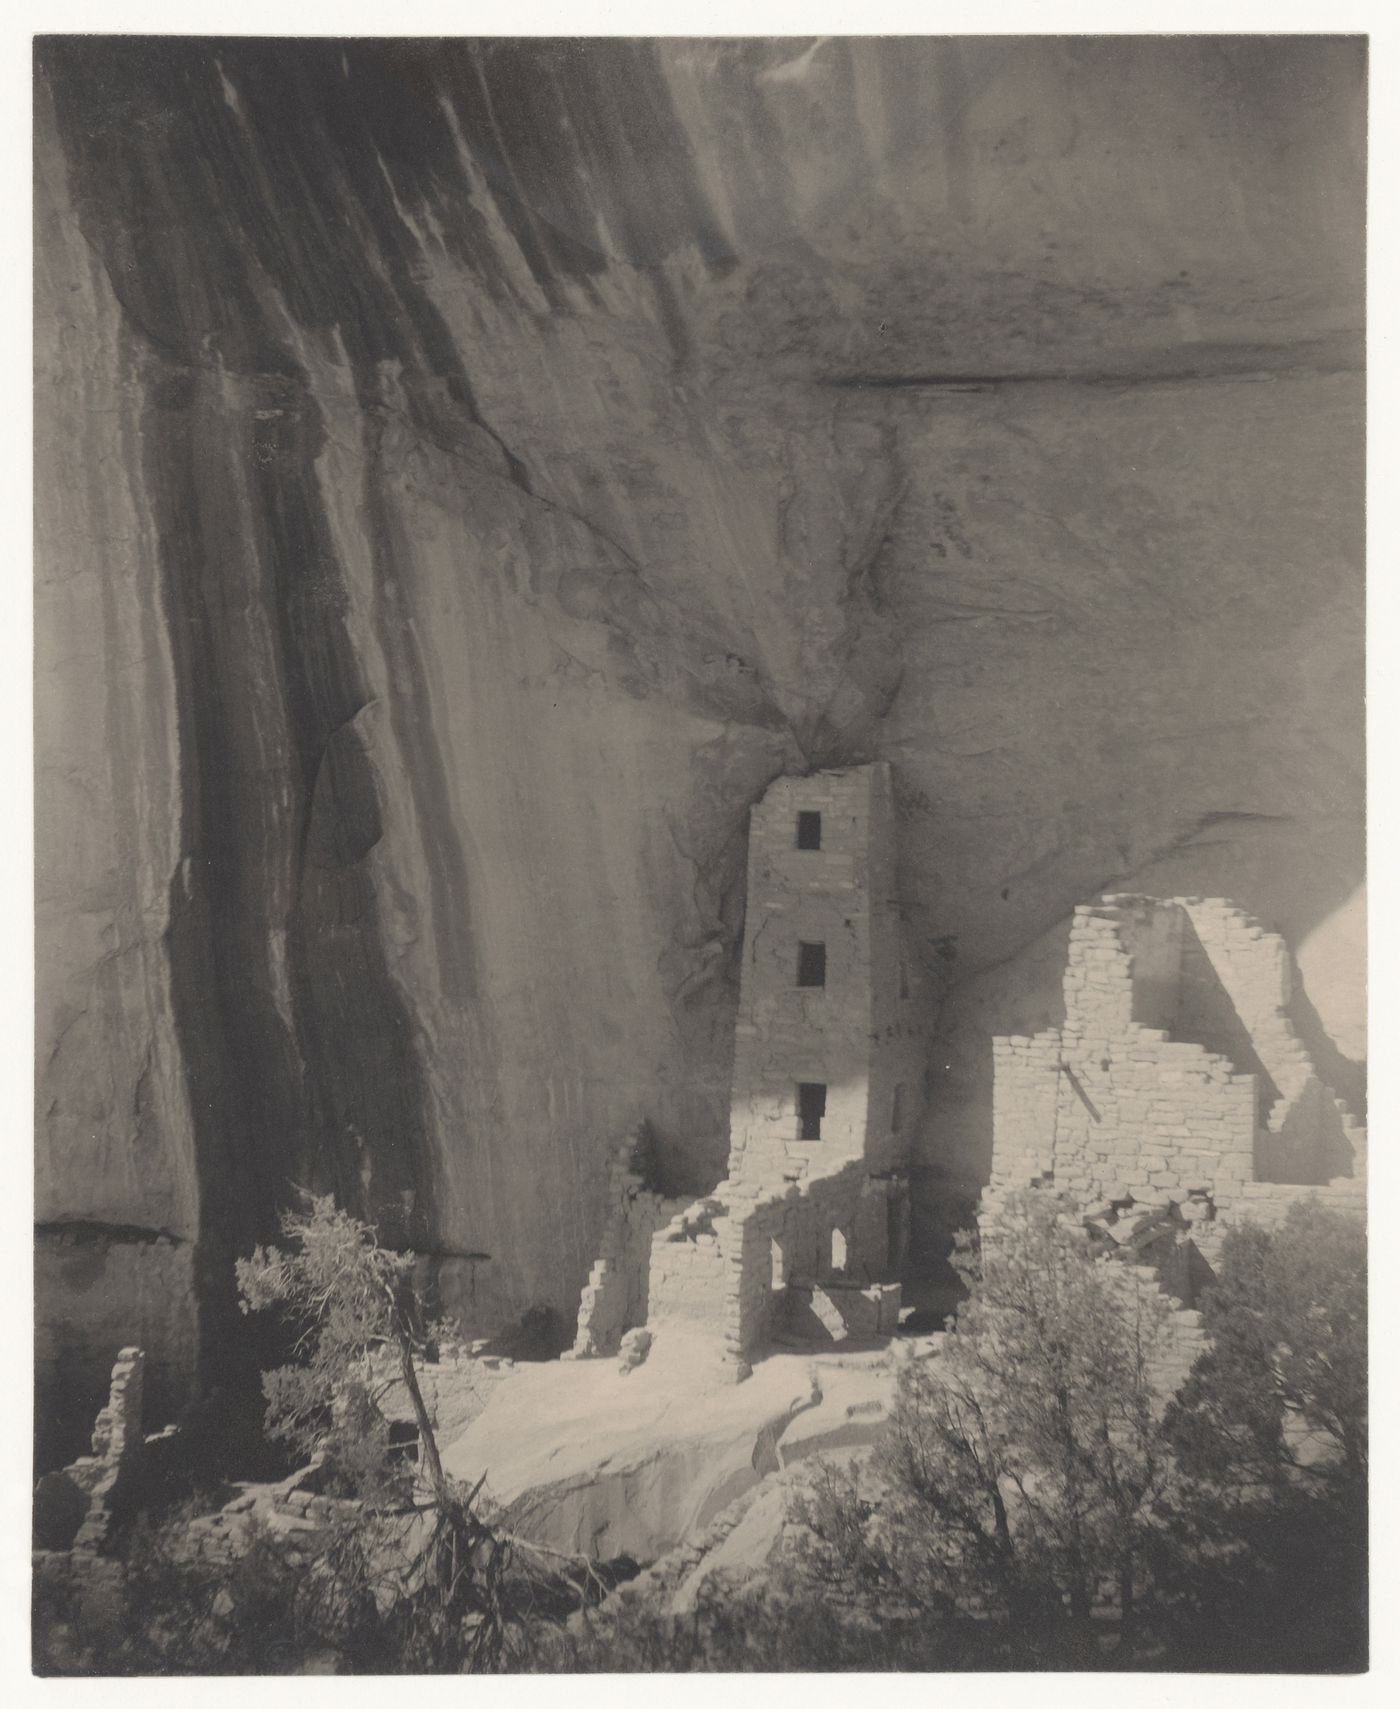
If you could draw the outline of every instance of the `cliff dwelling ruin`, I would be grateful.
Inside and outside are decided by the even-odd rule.
[[[727,1175],[699,1200],[666,1199],[646,1185],[646,1131],[630,1137],[609,1171],[607,1231],[580,1304],[573,1357],[612,1353],[629,1330],[701,1332],[719,1340],[731,1371],[743,1377],[763,1346],[891,1336],[898,1330],[910,1221],[907,1126],[923,1087],[928,1016],[913,991],[895,880],[895,813],[886,763],[777,780],[751,812],[746,913]],[[1183,1329],[1193,1346],[1197,1316],[1189,1309],[1231,1223],[1245,1218],[1275,1224],[1303,1197],[1364,1215],[1365,1127],[1321,1078],[1286,1012],[1292,996],[1292,963],[1284,941],[1225,900],[1109,895],[1075,909],[1063,985],[1064,1024],[1027,1036],[995,1036],[992,1176],[980,1202],[986,1212],[1017,1187],[1055,1188],[1069,1193],[1111,1256],[1140,1260],[1184,1310]]]
[[[282,1359],[281,1328],[239,1311],[236,1260],[280,1238],[301,1193],[328,1197],[404,1260],[423,1303],[425,1395],[461,1475],[510,1500],[549,1487],[546,1544],[648,1559],[705,1525],[757,1469],[883,1427],[867,1401],[931,1348],[964,1295],[948,1253],[960,1232],[1021,1188],[1064,1199],[1111,1284],[1172,1300],[1181,1363],[1199,1343],[1227,1232],[1307,1201],[1365,1215],[1365,40],[1340,37],[872,36],[780,38],[39,37],[34,58],[35,1461],[56,1538],[119,1539],[127,1493],[169,1463],[146,1430],[271,1476],[262,1376]],[[420,1424],[395,1411],[396,1452]]]
[[[583,1292],[574,1355],[610,1353],[625,1331],[644,1324],[655,1334],[698,1330],[722,1341],[724,1359],[737,1375],[747,1374],[755,1351],[776,1338],[819,1342],[894,1333],[909,1229],[909,1162],[906,1123],[921,1093],[926,1043],[926,1007],[914,998],[895,878],[895,819],[889,766],[881,763],[776,780],[750,814],[746,912],[726,1176],[707,1195],[690,1202],[665,1199],[645,1187],[634,1140],[617,1160],[608,1184],[613,1203],[600,1257]]]
[[[987,1209],[1015,1187],[1044,1186],[1067,1192],[1114,1253],[1147,1259],[1172,1295],[1189,1305],[1215,1263],[1226,1229],[1244,1220],[1275,1226],[1299,1200],[1312,1198],[1339,1211],[1365,1215],[1366,1130],[1356,1116],[1323,1080],[1288,1015],[1294,982],[1291,957],[1283,940],[1226,900],[1109,895],[1075,909],[1063,986],[1064,1025],[1027,1036],[994,1037],[995,1093],[992,1179],[982,1201]]]

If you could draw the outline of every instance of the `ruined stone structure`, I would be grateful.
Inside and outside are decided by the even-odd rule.
[[[990,1161],[991,1033],[1031,1032],[1059,980],[1037,946],[1106,872],[1146,892],[1236,895],[1336,977],[1311,986],[1323,1027],[1349,1052],[1362,1023],[1351,954],[1364,864],[1364,389],[1366,44],[1360,37],[886,37],[575,40],[131,39],[71,34],[41,39],[35,65],[36,1215],[44,1467],[75,1458],[120,1346],[142,1344],[151,1424],[259,1361],[227,1286],[229,1260],[272,1237],[291,1185],[325,1191],[433,1264],[434,1293],[472,1336],[495,1335],[536,1304],[572,1313],[604,1232],[599,1190],[619,1140],[651,1115],[664,1191],[698,1196],[725,1174],[745,818],[772,777],[869,755],[895,760],[901,804],[901,903],[917,941],[957,951],[915,1161],[961,1190],[981,1187]]]
[[[132,1487],[141,1470],[146,1444],[142,1431],[145,1354],[139,1347],[124,1347],[113,1365],[108,1402],[97,1415],[91,1438],[91,1453],[40,1479],[35,1494],[35,1531],[41,1547],[71,1548],[81,1553],[97,1553],[105,1546],[114,1517],[122,1502],[130,1499]]]
[[[616,1350],[623,1332],[646,1322],[652,1236],[691,1202],[688,1197],[666,1199],[646,1185],[650,1135],[644,1124],[624,1140],[608,1170],[604,1187],[606,1202],[600,1251],[581,1295],[573,1357],[591,1357]]]
[[[1064,979],[1064,1024],[1031,1036],[995,1037],[994,1168],[984,1207],[1019,1185],[1050,1184],[1071,1194],[1105,1242],[1157,1271],[1172,1294],[1189,1301],[1232,1220],[1279,1221],[1296,1200],[1313,1196],[1337,1209],[1364,1211],[1365,1130],[1324,1082],[1289,1019],[1292,967],[1284,941],[1226,901],[1113,895],[1076,909]]]
[[[897,1324],[899,1289],[887,1280],[899,1270],[908,1236],[907,1153],[922,1090],[923,1055],[915,972],[903,942],[895,875],[893,803],[886,764],[777,779],[751,815],[746,922],[734,1063],[728,1171],[711,1193],[682,1205],[649,1191],[637,1169],[637,1142],[631,1141],[609,1176],[613,1204],[603,1248],[580,1307],[576,1356],[613,1350],[622,1331],[644,1322],[660,1333],[669,1325],[722,1334],[725,1357],[742,1373],[752,1352],[769,1338],[833,1339],[891,1333]]]

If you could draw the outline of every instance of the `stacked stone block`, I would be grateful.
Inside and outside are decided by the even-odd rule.
[[[653,1236],[686,1202],[666,1199],[646,1185],[644,1160],[650,1143],[645,1123],[625,1139],[614,1156],[605,1181],[606,1208],[601,1248],[581,1297],[572,1356],[583,1358],[615,1353],[624,1332],[647,1322]]]
[[[1237,1065],[1256,1069],[1260,1077],[1261,1130],[1255,1151],[1259,1177],[1284,1183],[1323,1185],[1342,1174],[1363,1174],[1365,1161],[1356,1156],[1365,1139],[1359,1124],[1318,1075],[1286,1012],[1293,990],[1292,965],[1283,941],[1241,910],[1222,900],[1189,898],[1178,904],[1191,926],[1184,940],[1178,1032],[1194,1038],[1211,1017],[1192,1014],[1192,999],[1213,994],[1212,1008],[1219,1013],[1221,992],[1236,1018],[1236,1036],[1243,1032],[1244,1041],[1234,1052]]]
[[[1169,1210],[1177,1232],[1158,1244],[1149,1266],[1178,1297],[1187,1290],[1177,1251],[1184,1240],[1210,1264],[1230,1223],[1246,1219],[1276,1223],[1301,1197],[1364,1212],[1365,1135],[1359,1123],[1321,1081],[1286,1015],[1292,972],[1283,942],[1225,901],[1109,896],[1074,910],[1064,982],[1065,1024],[1035,1035],[994,1038],[994,1136],[992,1172],[983,1207],[989,1211],[1014,1187],[1052,1184],[1100,1220],[1110,1238],[1146,1209]],[[1217,1043],[1253,1065],[1247,1073]]]
[[[789,1312],[792,1300],[789,1289],[832,1281],[866,1287],[886,1279],[891,1265],[889,1231],[901,1200],[908,1194],[903,1175],[873,1176],[860,1164],[853,1164],[839,1174],[787,1185],[780,1194],[756,1200],[732,1222],[728,1289],[723,1324],[727,1354],[737,1362],[745,1360],[756,1346],[797,1327]],[[834,1257],[833,1234],[841,1234],[846,1253],[839,1266]],[[892,1316],[897,1326],[897,1304]]]
[[[1135,1312],[1156,1332],[1148,1337],[1149,1352],[1148,1367],[1159,1403],[1164,1404],[1182,1385],[1207,1344],[1200,1311],[1185,1306],[1164,1284],[1156,1267],[1150,1264],[1123,1264],[1115,1271],[1123,1291],[1123,1312]]]
[[[599,1350],[635,1317],[634,1296],[621,1280],[636,1269],[634,1234],[651,1216],[644,1310],[653,1329],[671,1322],[713,1333],[738,1375],[781,1320],[789,1279],[812,1281],[831,1271],[833,1234],[840,1231],[845,1275],[869,1286],[891,1262],[889,1228],[903,1225],[908,1137],[918,1122],[924,1055],[918,970],[905,949],[896,891],[893,793],[888,767],[880,764],[777,780],[751,814],[746,923],[736,1032],[728,1173],[710,1195],[682,1208],[648,1203],[625,1169],[608,1190],[627,1203],[612,1219],[580,1313],[577,1351]],[[826,1088],[819,1137],[803,1137],[799,1093],[803,1083]],[[825,983],[806,987],[797,978],[802,944],[823,946]],[[799,814],[820,815],[819,847],[800,847]]]
[[[721,1304],[729,1291],[731,1225],[727,1205],[715,1195],[681,1209],[651,1238],[648,1319],[654,1323],[664,1319],[685,1320],[712,1329],[720,1322]]]
[[[112,1369],[108,1402],[97,1415],[91,1440],[92,1453],[41,1479],[36,1492],[36,1507],[58,1509],[71,1499],[74,1516],[81,1514],[69,1546],[79,1553],[95,1554],[105,1549],[118,1508],[130,1495],[141,1472],[145,1445],[142,1427],[145,1354],[139,1347],[122,1348]]]

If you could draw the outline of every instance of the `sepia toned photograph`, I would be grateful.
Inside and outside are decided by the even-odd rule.
[[[39,34],[33,49],[34,1310],[31,1671],[49,1677],[746,1673],[1356,1675],[1369,1668],[1365,579],[1368,38],[1363,35],[334,36]]]

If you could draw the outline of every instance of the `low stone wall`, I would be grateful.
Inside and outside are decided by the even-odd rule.
[[[656,1231],[650,1240],[647,1319],[653,1329],[679,1319],[697,1327],[719,1330],[724,1321],[724,1303],[731,1284],[728,1261],[734,1229],[726,1203],[716,1197],[707,1197],[681,1208]]]
[[[651,1143],[649,1131],[644,1123],[622,1142],[609,1167],[604,1186],[604,1230],[598,1254],[581,1297],[571,1357],[584,1358],[616,1353],[623,1333],[647,1322],[651,1304],[654,1235],[689,1201],[664,1198],[646,1184],[646,1162]]]
[[[184,1530],[177,1553],[181,1558],[210,1565],[228,1563],[242,1553],[259,1527],[292,1559],[310,1561],[320,1552],[335,1522],[352,1517],[359,1511],[359,1502],[321,1494],[322,1467],[315,1461],[276,1484],[239,1484],[235,1495],[216,1512],[196,1518]]]
[[[786,1315],[785,1289],[789,1280],[819,1281],[829,1277],[868,1283],[884,1278],[889,1266],[890,1200],[907,1200],[907,1182],[902,1175],[871,1176],[861,1163],[835,1174],[790,1185],[785,1192],[751,1202],[744,1211],[735,1206],[727,1234],[729,1267],[723,1324],[727,1352],[737,1361],[746,1361],[753,1350],[778,1331]],[[838,1255],[833,1238],[840,1234],[845,1256]]]
[[[1343,1178],[1322,1185],[1300,1185],[1268,1181],[1249,1182],[1244,1185],[1238,1205],[1238,1215],[1269,1228],[1283,1221],[1293,1204],[1313,1200],[1328,1208],[1344,1213],[1364,1216],[1366,1212],[1366,1188],[1364,1179]]]
[[[483,1408],[493,1387],[515,1366],[511,1358],[484,1352],[488,1343],[478,1341],[467,1345],[445,1342],[438,1345],[435,1357],[415,1360],[415,1373],[427,1414],[440,1443],[457,1436]],[[410,1396],[401,1379],[398,1351],[384,1348],[372,1356],[370,1363],[373,1376],[382,1385],[378,1405],[391,1424],[418,1424]]]

